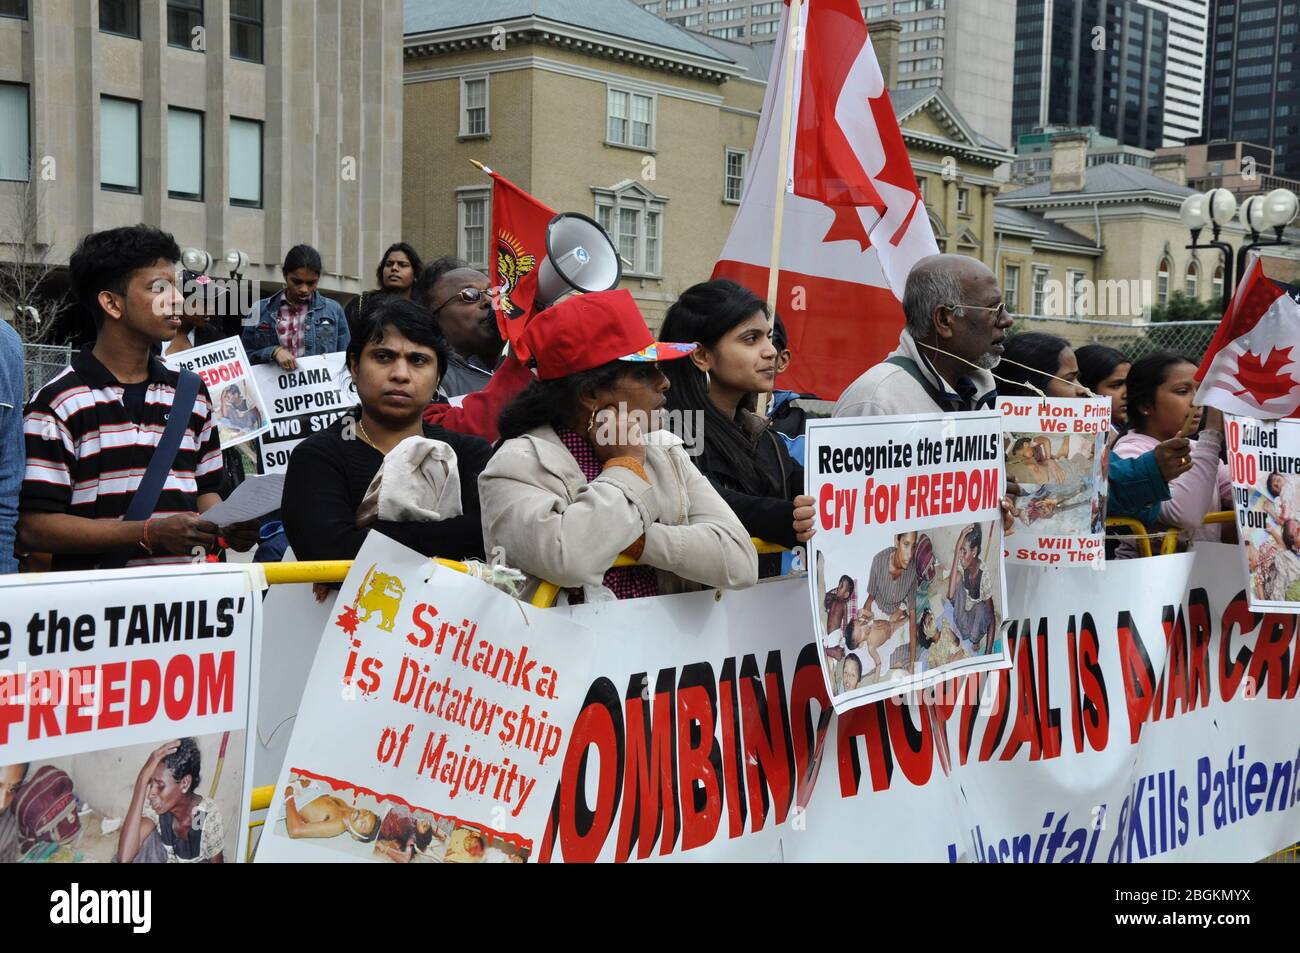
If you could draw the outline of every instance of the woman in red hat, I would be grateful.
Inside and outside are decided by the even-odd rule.
[[[734,513],[692,463],[677,437],[657,428],[669,385],[657,363],[687,357],[695,345],[656,343],[626,289],[571,297],[533,319],[522,336],[539,378],[502,411],[499,428],[503,442],[479,479],[486,550],[530,575],[529,594],[542,579],[565,588],[570,603],[601,598],[634,598],[680,591],[690,584],[739,589],[757,581],[757,557],[749,536]],[[637,558],[639,566],[610,570],[621,553]]]

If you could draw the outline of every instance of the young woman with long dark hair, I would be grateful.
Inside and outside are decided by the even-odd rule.
[[[694,461],[740,518],[750,535],[791,548],[813,536],[814,499],[803,495],[803,467],[793,460],[769,421],[743,408],[748,395],[771,392],[775,385],[779,352],[773,343],[765,303],[742,285],[723,279],[700,283],[686,290],[669,309],[659,335],[665,340],[699,345],[688,359],[665,365],[664,372],[673,386],[668,393],[668,406],[679,424],[688,415],[697,415],[700,444]]]

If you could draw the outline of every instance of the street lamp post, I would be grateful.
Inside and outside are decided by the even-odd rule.
[[[1292,245],[1291,241],[1283,239],[1283,231],[1296,217],[1300,209],[1300,199],[1290,190],[1279,188],[1270,192],[1265,196],[1252,196],[1241,205],[1240,220],[1250,234],[1250,242],[1242,245],[1237,253],[1236,272],[1239,277],[1243,274],[1248,253],[1255,248]],[[1261,239],[1260,234],[1264,228],[1273,228],[1275,239]]]
[[[1191,233],[1192,244],[1185,246],[1188,250],[1216,250],[1222,256],[1225,282],[1224,305],[1231,297],[1231,292],[1234,286],[1234,267],[1232,246],[1220,239],[1220,233],[1223,226],[1230,222],[1237,209],[1237,202],[1231,192],[1225,189],[1214,189],[1204,194],[1195,194],[1187,196],[1180,209],[1180,217]],[[1212,227],[1212,241],[1200,243],[1200,233],[1207,224]]]

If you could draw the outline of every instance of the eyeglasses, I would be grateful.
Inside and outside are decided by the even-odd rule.
[[[439,312],[448,304],[458,299],[466,303],[476,303],[488,296],[488,291],[479,289],[475,287],[468,287],[461,290],[434,308],[434,312]]]
[[[962,304],[946,306],[951,310],[969,310],[990,311],[994,312],[994,320],[1010,315],[1004,302],[996,306],[983,307],[971,306]]]

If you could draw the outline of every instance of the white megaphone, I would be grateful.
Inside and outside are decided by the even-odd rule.
[[[548,225],[546,239],[546,255],[538,267],[536,311],[548,308],[570,293],[584,293],[611,290],[620,282],[622,266],[617,250],[609,236],[597,222],[582,214],[570,212],[557,215]]]

